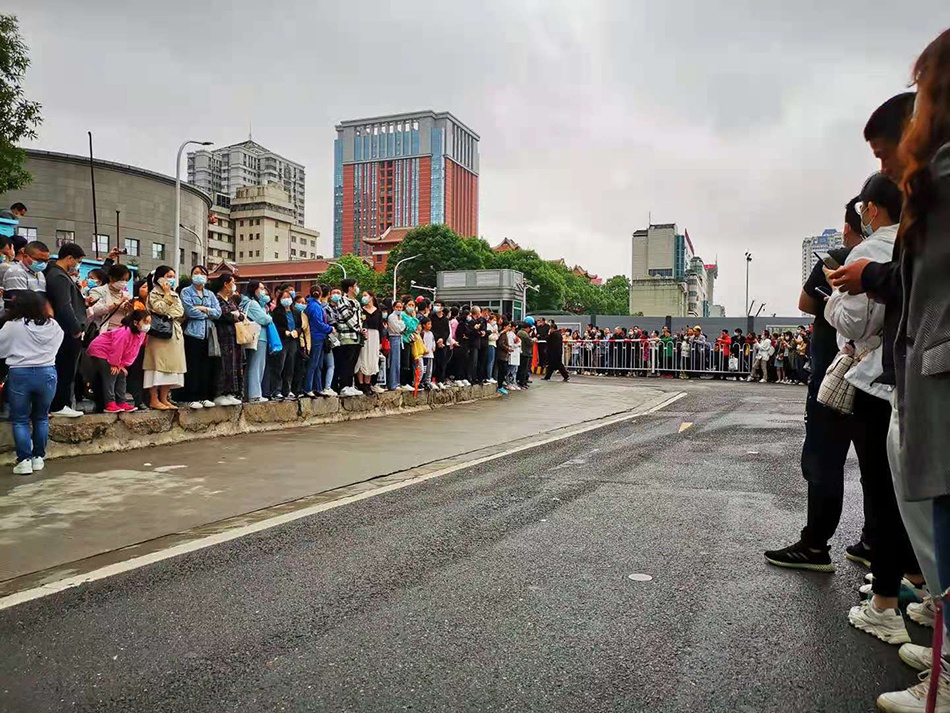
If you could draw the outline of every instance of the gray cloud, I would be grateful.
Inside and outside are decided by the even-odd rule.
[[[450,110],[481,134],[481,234],[494,243],[506,235],[552,259],[561,256],[606,276],[629,271],[631,232],[648,221],[674,221],[688,230],[701,256],[721,263],[717,295],[732,316],[742,312],[745,249],[753,252],[752,296],[777,313],[794,314],[799,288],[801,238],[841,223],[844,204],[875,165],[859,134],[873,107],[905,86],[915,55],[950,22],[950,10],[943,0],[916,0],[913,14],[888,20],[866,2],[711,3],[700,0],[575,3],[564,0],[514,0],[461,4],[420,1],[341,3],[290,1],[275,3],[170,1],[158,4],[13,0],[34,59],[27,90],[46,107],[39,147],[82,154],[87,130],[94,131],[99,156],[171,173],[177,143],[186,138],[207,138],[221,145],[243,139],[252,123],[255,140],[308,166],[308,223],[323,232],[325,250],[332,232],[332,126],[341,119],[421,108]]]

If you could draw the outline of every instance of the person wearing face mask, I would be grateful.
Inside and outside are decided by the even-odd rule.
[[[81,246],[74,243],[63,244],[56,261],[47,266],[46,277],[47,297],[53,310],[54,318],[63,331],[64,337],[56,356],[57,388],[50,407],[52,416],[74,418],[82,416],[82,412],[72,408],[75,383],[80,361],[87,318],[85,302],[78,285],[69,277],[69,273],[77,269],[85,254]]]
[[[362,309],[356,297],[360,292],[355,279],[346,277],[341,284],[342,295],[331,296],[337,318],[336,327],[339,336],[340,346],[334,349],[336,390],[342,396],[355,397],[364,394],[353,386],[354,373],[359,355],[363,338]]]
[[[243,363],[243,348],[237,343],[236,324],[245,320],[245,316],[233,299],[237,291],[237,285],[233,274],[224,274],[210,281],[209,288],[215,295],[222,315],[214,323],[221,358],[212,360],[214,391],[215,395],[214,402],[215,406],[233,406],[241,404],[240,395],[242,391],[241,374]]]
[[[468,308],[464,308],[459,312],[458,321],[454,335],[455,343],[453,358],[454,375],[457,383],[463,386],[471,385],[467,379],[470,356],[470,343],[474,333],[473,318]]]
[[[320,395],[329,397],[338,395],[333,386],[335,381],[336,361],[333,351],[339,344],[339,334],[336,328],[339,317],[335,305],[339,304],[341,294],[339,289],[331,289],[329,285],[321,285],[321,303],[324,309],[325,318],[331,331],[327,338],[324,348],[324,376],[323,380],[324,388]]]
[[[304,387],[304,382],[313,347],[310,321],[307,312],[307,299],[304,294],[295,295],[293,307],[299,320],[300,326],[297,341],[297,356],[291,388],[298,398],[310,390]]]
[[[278,294],[278,303],[272,312],[273,322],[281,339],[282,350],[268,355],[269,387],[268,397],[272,400],[295,400],[296,396],[292,389],[292,385],[297,358],[297,342],[301,329],[301,314],[293,308],[293,299],[288,288]]]
[[[214,322],[221,317],[221,309],[216,295],[207,288],[208,272],[206,267],[200,265],[194,267],[191,274],[191,284],[181,290],[180,295],[186,319],[183,331],[186,368],[183,387],[176,395],[178,402],[187,403],[191,409],[214,407],[214,377],[217,367],[214,362],[219,359],[220,349],[216,349],[218,355],[212,355],[212,341],[216,341],[217,334],[210,334],[215,329]]]
[[[128,284],[131,278],[131,272],[127,266],[120,264],[113,264],[108,270],[108,284],[98,286],[90,290],[89,295],[92,300],[92,304],[88,311],[89,320],[96,322],[101,332],[119,328],[123,320],[132,310],[132,303],[128,290]]]
[[[310,330],[311,347],[302,389],[308,397],[312,398],[318,395],[323,395],[324,387],[323,376],[327,339],[332,330],[326,319],[326,311],[322,299],[323,292],[320,286],[315,285],[311,288],[310,295],[306,303],[306,313]]]
[[[433,377],[436,388],[445,388],[446,370],[448,361],[449,327],[449,317],[445,315],[442,303],[434,302],[430,316],[431,324],[431,331],[435,342],[433,372]]]
[[[400,301],[393,303],[393,310],[387,321],[387,328],[389,343],[387,386],[390,390],[398,390],[400,386],[400,375],[402,355],[402,337],[406,328],[403,319],[404,304]]]
[[[400,383],[404,390],[414,389],[416,363],[412,356],[412,343],[420,337],[418,333],[419,321],[416,315],[416,304],[410,299],[404,303],[402,318],[405,328],[402,334],[402,347],[401,360]]]
[[[180,297],[175,290],[177,283],[175,271],[171,267],[163,265],[155,269],[149,276],[148,310],[152,317],[150,336],[146,341],[144,364],[144,387],[150,390],[150,408],[161,410],[177,410],[168,397],[170,390],[183,386],[186,367],[185,349],[181,323],[185,313]]]
[[[151,327],[151,317],[145,310],[134,310],[123,319],[118,329],[100,333],[89,345],[88,354],[95,368],[99,373],[106,403],[104,411],[108,413],[116,413],[135,410],[135,405],[126,402],[126,380],[128,369],[137,357]]]
[[[46,293],[46,279],[44,273],[49,263],[50,253],[49,249],[44,243],[37,241],[31,241],[24,246],[21,260],[10,266],[3,276],[3,296],[5,308],[9,309],[18,294],[28,291]]]
[[[247,400],[252,403],[259,403],[269,401],[262,393],[262,384],[267,357],[267,339],[266,330],[267,326],[273,323],[273,319],[267,307],[271,299],[264,284],[258,280],[251,280],[244,289],[239,308],[246,318],[261,326],[261,332],[255,349],[245,348],[246,365],[245,370],[245,391]]]
[[[383,329],[382,312],[377,308],[375,296],[368,292],[363,292],[361,299],[363,314],[363,331],[364,339],[358,359],[356,372],[357,388],[367,395],[383,392],[382,388],[372,386],[373,377],[379,373],[379,363],[381,336]]]

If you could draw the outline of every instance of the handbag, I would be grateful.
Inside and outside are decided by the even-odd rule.
[[[256,350],[261,334],[261,326],[249,318],[248,311],[243,312],[245,319],[235,323],[236,343],[250,350]]]
[[[165,340],[173,338],[173,322],[171,318],[165,315],[161,315],[156,313],[151,313],[151,327],[149,333],[149,338],[156,338]]]
[[[275,354],[280,352],[283,348],[281,340],[276,327],[273,323],[267,325],[266,329],[268,349],[268,354]]]
[[[88,349],[93,340],[100,334],[102,325],[107,324],[120,308],[122,304],[119,304],[100,322],[93,321],[88,324],[83,337],[83,345],[84,349]]]
[[[739,371],[739,361],[738,357],[730,356],[728,362],[728,371]]]
[[[414,336],[411,346],[411,353],[413,360],[418,360],[426,354],[427,350],[422,339],[417,336]]]
[[[207,336],[208,344],[208,356],[213,358],[222,356],[219,338],[217,332],[217,328],[213,323],[209,323],[208,326]]]
[[[855,387],[845,379],[845,376],[859,359],[840,351],[829,367],[821,384],[817,398],[819,403],[841,414],[849,415],[853,413],[853,409],[855,394]]]
[[[335,331],[328,335],[325,342],[329,345],[328,349],[332,350],[332,349],[340,346],[341,344],[340,340]]]

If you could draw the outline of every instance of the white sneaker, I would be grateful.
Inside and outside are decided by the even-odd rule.
[[[414,391],[415,387],[411,385],[407,384],[403,385],[399,388],[403,391]]]
[[[33,457],[31,461],[33,472],[44,470],[45,464],[44,458],[40,457]]]
[[[51,416],[55,417],[72,418],[76,418],[80,417],[84,415],[84,413],[71,408],[72,407],[64,406],[61,410],[51,413]]]
[[[336,392],[331,388],[327,388],[318,393],[320,395],[326,397],[334,397],[338,396],[337,392]]]
[[[229,405],[234,406],[238,406],[242,405],[242,401],[239,397],[235,396],[231,395],[233,396],[229,396],[230,401]]]
[[[759,383],[767,383],[767,379],[764,378],[760,380]]]
[[[202,406],[206,408],[211,408],[215,406],[215,402],[206,399],[202,401]]]
[[[910,619],[919,625],[930,628],[934,628],[935,606],[933,597],[927,597],[920,603],[911,603],[907,605],[907,613]]]
[[[918,671],[930,671],[932,664],[932,648],[909,643],[901,646],[899,650],[899,656],[904,663]]]
[[[928,670],[919,674],[920,683],[903,691],[885,693],[878,697],[877,702],[878,708],[886,713],[924,713],[926,709],[927,699],[930,686],[930,674]],[[950,683],[945,663],[939,677],[936,699],[935,713],[950,713]]]
[[[373,385],[372,387],[372,391],[377,394],[384,393],[386,389],[384,389],[378,385]]]
[[[16,464],[13,469],[13,473],[19,475],[29,475],[33,473],[32,459],[24,459]]]
[[[255,397],[250,399],[250,403],[255,403],[253,404],[262,403],[268,403],[269,399],[265,397]]]
[[[231,401],[231,397],[227,396],[220,396],[215,398],[212,404],[214,406],[228,406],[233,405]]]
[[[359,397],[365,394],[354,387],[346,387],[341,391],[341,395],[345,397]]]
[[[490,377],[487,381],[487,383],[492,384],[496,384],[497,382],[495,379],[491,378]]]
[[[288,393],[285,397],[286,399],[291,400],[296,400],[297,396],[292,392],[288,392]]]
[[[204,406],[203,402],[199,401],[194,401],[189,404],[189,408],[194,409],[202,409]]]
[[[890,644],[900,644],[911,643],[903,618],[898,610],[894,609],[879,610],[873,606],[871,600],[866,600],[859,605],[851,608],[849,612],[849,621],[854,627],[866,632]]]

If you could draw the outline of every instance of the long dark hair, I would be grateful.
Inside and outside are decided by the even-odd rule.
[[[122,325],[130,328],[133,333],[138,334],[140,331],[135,324],[140,322],[149,316],[149,311],[136,309],[123,318],[121,322]]]
[[[147,280],[149,287],[149,291],[155,289],[158,284],[158,280],[165,276],[171,272],[175,272],[174,268],[166,265],[163,265],[156,268],[148,275]]]
[[[923,232],[923,219],[934,203],[935,192],[929,164],[937,150],[950,140],[950,28],[939,35],[919,56],[913,70],[913,83],[917,85],[917,95],[914,113],[900,143],[898,150],[905,166],[901,183],[905,201],[904,208],[906,215],[900,229],[899,240],[906,241],[908,249],[913,249],[915,242]]]
[[[23,291],[17,295],[5,316],[5,321],[22,320],[27,323],[31,322],[39,326],[45,325],[51,319],[48,309],[48,301],[41,293],[30,291]]]

